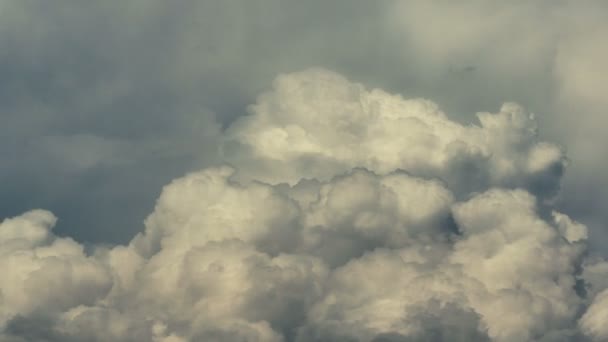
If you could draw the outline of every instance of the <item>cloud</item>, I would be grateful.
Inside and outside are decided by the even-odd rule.
[[[350,82],[340,75],[322,70],[311,70],[278,77],[271,92],[263,94],[251,109],[251,115],[238,119],[228,131],[228,137],[224,145],[224,157],[259,179],[272,183],[285,182],[292,184],[303,178],[310,177],[323,179],[356,167],[362,167],[384,174],[400,168],[414,175],[441,178],[459,195],[487,188],[491,186],[524,187],[542,196],[549,196],[557,192],[566,160],[558,146],[538,141],[536,125],[532,115],[516,104],[505,103],[497,114],[477,113],[479,125],[462,125],[449,120],[436,104],[424,99],[404,99],[377,89],[368,91],[362,85]],[[252,159],[240,162],[239,156]]]
[[[597,146],[605,146],[606,110],[608,103],[599,86],[608,74],[606,60],[607,48],[601,42],[607,31],[606,2],[590,0],[584,7],[573,1],[504,2],[471,0],[457,3],[413,0],[393,3],[388,18],[392,30],[389,34],[400,42],[402,59],[410,66],[415,66],[417,85],[412,87],[419,94],[421,88],[428,88],[426,93],[455,112],[469,112],[473,109],[486,108],[506,99],[510,99],[534,109],[542,128],[542,136],[567,147],[572,165],[564,180],[565,193],[580,194],[560,199],[558,206],[564,210],[574,214],[590,226],[591,244],[594,250],[603,253],[606,239],[606,217],[596,204],[606,202],[605,181],[601,176],[608,168],[607,159],[596,155]]]
[[[77,305],[91,305],[106,295],[111,288],[112,283],[107,270],[101,263],[85,254],[82,246],[69,238],[60,238],[51,234],[50,230],[57,219],[48,211],[36,210],[2,222],[0,228],[0,247],[1,263],[4,275],[0,283],[0,326],[4,327],[13,317],[43,314],[54,315]]]
[[[286,3],[276,0],[222,2],[183,0],[176,4],[155,0],[77,2],[73,0],[57,0],[52,4],[5,0],[0,1],[0,72],[2,76],[0,83],[0,157],[12,161],[0,167],[0,215],[9,217],[36,207],[48,208],[62,218],[55,231],[88,242],[125,243],[142,228],[140,223],[153,206],[160,187],[179,175],[218,163],[216,149],[221,131],[247,112],[243,109],[279,74],[316,66],[335,70],[356,81],[409,97],[431,98],[449,111],[450,119],[461,124],[476,122],[475,111],[498,111],[503,101],[515,101],[535,112],[541,127],[540,136],[568,148],[572,166],[564,180],[565,191],[576,195],[564,196],[557,206],[590,226],[591,241],[599,251],[606,240],[604,224],[607,218],[599,204],[607,200],[603,175],[608,165],[595,151],[606,144],[604,135],[606,103],[601,86],[607,71],[605,62],[606,3],[600,0],[587,1],[584,7],[573,1],[504,2],[470,0],[452,4],[444,1],[314,1]],[[539,181],[538,188],[551,187],[554,181]]]
[[[71,239],[52,233],[56,219],[50,212],[39,210],[4,220],[0,225],[0,265],[7,275],[0,280],[0,339],[8,341],[210,341],[585,341],[601,341],[606,335],[603,322],[608,276],[605,260],[588,254],[586,227],[553,207],[549,199],[557,193],[566,158],[558,146],[539,140],[535,119],[517,104],[505,104],[498,113],[479,113],[479,125],[456,124],[431,101],[399,97],[380,90],[370,90],[322,68],[278,76],[273,89],[261,95],[249,114],[233,123],[221,141],[233,166],[210,167],[178,178],[165,186],[142,231],[125,245],[93,245],[86,248]]]
[[[598,294],[587,311],[581,319],[580,322],[581,329],[588,335],[598,340],[600,340],[608,338],[608,330],[606,327],[605,323],[608,318],[608,312],[606,308],[608,307],[608,290],[605,290],[599,294]]]

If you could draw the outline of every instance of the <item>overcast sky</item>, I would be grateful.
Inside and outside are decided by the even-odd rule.
[[[304,297],[253,316],[249,312],[270,300],[268,290],[250,290],[245,304],[228,303],[230,280],[217,293],[200,284],[201,274],[187,280],[220,296],[204,305],[236,307],[209,318],[193,308],[190,317],[132,326],[114,336],[114,340],[129,339],[165,341],[197,340],[300,341],[333,339],[443,341],[448,339],[514,341],[564,341],[608,338],[608,331],[597,324],[608,317],[608,296],[598,284],[587,296],[557,291],[548,301],[563,309],[540,309],[524,325],[502,323],[489,308],[507,303],[509,299],[480,299],[465,275],[494,291],[509,282],[484,273],[468,261],[486,258],[474,235],[505,216],[483,206],[494,200],[526,227],[543,252],[522,255],[563,260],[564,265],[504,275],[505,279],[519,279],[532,298],[546,286],[544,277],[608,285],[608,267],[597,260],[608,255],[608,133],[608,97],[605,92],[608,75],[608,1],[489,1],[229,0],[223,1],[165,0],[0,0],[0,218],[21,218],[3,223],[7,231],[35,229],[51,234],[26,248],[44,248],[49,241],[69,241],[86,249],[78,266],[104,269],[88,271],[79,299],[30,306],[27,301],[3,302],[20,281],[0,281],[0,313],[0,329],[12,341],[103,339],[81,322],[76,327],[64,322],[76,306],[115,311],[136,321],[143,310],[160,310],[170,304],[149,302],[157,295],[168,302],[187,295],[150,289],[133,301],[137,314],[113,304],[165,271],[161,256],[173,259],[187,235],[205,246],[196,258],[222,258],[222,248],[236,252],[226,263],[257,259],[246,267],[282,267],[300,272],[298,280],[270,272],[260,276],[285,298],[302,291]],[[424,257],[427,272],[444,275],[458,285],[422,303],[394,289],[392,302],[411,313],[406,320],[387,308],[386,316],[373,316],[382,291],[370,287],[355,289],[345,283],[379,264],[390,269],[395,258],[418,260],[405,248],[429,243],[441,245]],[[398,201],[414,193],[426,193],[419,210],[391,209],[375,201]],[[120,286],[102,272],[119,273],[140,269],[141,277]],[[120,253],[131,255],[133,269],[118,271],[112,261]],[[339,294],[350,290],[377,301],[354,304]],[[411,268],[390,281],[408,282],[424,270]],[[580,278],[584,254],[595,258],[587,279]],[[14,254],[13,243],[0,230],[0,251]],[[354,205],[347,200],[371,191],[378,196]],[[565,241],[552,241],[542,231],[550,225]],[[463,319],[428,322],[424,317],[450,317],[456,315]],[[209,245],[224,239],[237,239],[225,247]],[[368,217],[353,219],[356,211],[371,212]],[[397,230],[402,224],[411,228],[405,237]],[[253,220],[251,232],[238,228]],[[241,211],[260,212],[255,220]],[[308,314],[308,319],[292,313],[295,309]],[[211,330],[202,320],[218,322]],[[234,316],[244,325],[234,329]],[[500,262],[487,267],[509,268]],[[24,295],[33,301],[39,293]]]

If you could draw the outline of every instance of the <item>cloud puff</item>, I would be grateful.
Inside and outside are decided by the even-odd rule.
[[[222,150],[234,165],[209,168],[185,175],[165,186],[142,231],[128,245],[84,247],[68,238],[57,237],[51,231],[56,218],[47,211],[34,211],[4,221],[0,226],[0,264],[8,276],[0,279],[0,338],[9,341],[126,341],[139,340],[164,342],[205,341],[577,341],[605,339],[604,321],[608,271],[604,261],[586,258],[586,227],[553,208],[547,198],[557,193],[565,158],[558,146],[537,140],[535,119],[514,103],[505,105],[498,114],[479,113],[479,126],[466,126],[453,122],[429,100],[407,100],[380,90],[369,91],[330,71],[311,70],[278,77],[273,90],[261,96],[247,117],[238,120],[226,133]]]
[[[605,290],[598,295],[596,297],[587,311],[581,319],[580,322],[581,329],[587,334],[598,340],[604,340],[608,338],[608,329],[606,326],[606,322],[608,319],[608,290]]]
[[[465,126],[452,121],[431,101],[420,99],[406,100],[378,89],[368,91],[362,85],[350,82],[339,74],[316,69],[277,77],[274,83],[274,90],[260,96],[257,103],[250,107],[251,114],[241,118],[229,129],[224,147],[224,155],[255,178],[272,183],[285,182],[292,184],[303,178],[327,179],[334,175],[360,166],[383,175],[399,168],[417,176],[441,178],[459,195],[482,190],[492,186],[524,187],[540,195],[555,195],[565,165],[563,153],[556,145],[537,141],[537,129],[533,116],[516,104],[506,103],[497,114],[478,113],[479,125]]]
[[[313,334],[319,340],[331,340],[345,335],[360,340],[370,340],[382,333],[394,333],[404,336],[444,336],[439,340],[476,340],[486,336],[496,341],[523,341],[534,340],[552,331],[571,329],[582,299],[575,292],[575,267],[584,246],[565,243],[558,230],[537,216],[533,198],[524,191],[492,190],[463,203],[454,204],[452,210],[461,233],[451,243],[419,244],[396,250],[380,249],[352,261],[333,272],[326,297],[316,305],[311,314]],[[435,326],[430,328],[426,320],[435,320]]]
[[[36,210],[11,219],[4,220],[0,225],[0,266],[4,272],[0,282],[0,327],[4,327],[13,317],[46,314],[52,315],[78,305],[91,305],[108,294],[112,286],[108,271],[99,261],[86,255],[82,246],[69,238],[60,238],[53,235],[50,230],[57,219],[48,211]]]

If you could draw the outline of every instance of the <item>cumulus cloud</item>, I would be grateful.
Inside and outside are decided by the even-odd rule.
[[[36,210],[2,221],[0,228],[0,339],[8,341],[154,341],[161,342],[214,341],[603,341],[608,333],[605,328],[608,280],[607,261],[588,256],[586,227],[553,207],[549,199],[557,193],[566,158],[559,146],[539,140],[534,117],[518,105],[507,103],[496,113],[479,113],[479,125],[462,125],[451,120],[431,100],[407,99],[379,90],[369,90],[333,72],[317,69],[279,76],[272,90],[260,96],[249,115],[236,121],[222,139],[222,149],[232,166],[211,167],[182,176],[165,186],[142,231],[126,245],[84,247],[70,238],[57,236],[51,231],[57,219],[48,211]]]
[[[608,290],[605,290],[598,295],[596,297],[589,308],[580,321],[580,328],[587,334],[598,340],[605,340],[608,336],[608,330],[605,323],[608,319]]]
[[[603,96],[601,84],[608,74],[608,65],[605,61],[608,51],[602,39],[608,31],[607,3],[602,1],[587,1],[584,6],[575,1],[504,2],[471,0],[459,2],[413,0],[392,2],[388,21],[392,29],[390,35],[400,42],[401,55],[408,65],[415,65],[416,84],[413,89],[428,88],[423,94],[429,94],[452,111],[468,112],[478,108],[486,108],[506,99],[511,99],[524,104],[538,113],[544,136],[567,146],[569,158],[573,163],[563,182],[565,192],[578,195],[566,196],[558,201],[560,207],[575,214],[590,226],[590,243],[595,251],[603,252],[606,239],[606,216],[598,204],[606,201],[604,172],[608,169],[607,159],[597,154],[597,147],[607,145],[605,136],[607,99]]]
[[[0,326],[4,328],[14,317],[46,314],[53,315],[78,305],[91,305],[108,294],[112,286],[108,271],[99,261],[86,255],[82,246],[69,238],[60,238],[53,235],[50,230],[57,220],[49,211],[35,210],[14,218],[4,220],[0,226],[0,262],[4,274],[0,282]]]
[[[181,0],[177,3],[155,0],[81,2],[72,0],[57,0],[52,3],[0,0],[0,116],[0,157],[11,161],[0,168],[0,216],[12,216],[34,207],[49,208],[63,219],[55,230],[86,242],[125,243],[141,229],[140,223],[153,206],[160,187],[180,175],[218,162],[215,150],[221,130],[245,113],[244,107],[280,73],[316,66],[334,69],[354,80],[397,93],[431,98],[449,111],[449,118],[459,123],[476,122],[475,111],[498,111],[503,101],[516,101],[536,113],[541,126],[540,136],[568,147],[572,166],[563,183],[572,195],[561,198],[559,207],[590,225],[591,243],[603,250],[606,215],[600,203],[606,203],[605,185],[606,158],[597,155],[597,146],[605,146],[606,104],[602,85],[606,75],[607,2],[601,0],[577,1],[487,1],[471,0],[455,2],[418,0],[398,1],[310,0],[305,3],[274,0],[235,0],[227,2]]]
[[[449,120],[435,103],[422,99],[405,99],[378,89],[366,90],[362,85],[350,82],[340,75],[322,70],[311,70],[279,77],[274,81],[274,90],[261,96],[251,110],[251,115],[238,119],[228,131],[226,141],[223,146],[225,157],[259,179],[272,183],[285,182],[292,184],[305,177],[325,179],[355,167],[361,167],[383,174],[400,169],[415,175],[441,178],[459,195],[481,190],[492,186],[513,187],[524,187],[540,195],[551,195],[557,191],[565,163],[563,154],[558,146],[538,141],[536,125],[533,116],[515,103],[504,104],[498,113],[477,113],[479,125],[462,125]]]

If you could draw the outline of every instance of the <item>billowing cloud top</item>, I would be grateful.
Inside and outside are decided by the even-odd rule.
[[[564,166],[564,156],[557,146],[536,141],[537,129],[533,116],[515,103],[504,104],[498,114],[477,113],[480,125],[464,126],[452,121],[431,101],[420,99],[406,99],[377,89],[369,91],[359,84],[351,83],[340,75],[322,70],[309,70],[304,72],[280,76],[274,81],[274,90],[260,96],[257,103],[251,107],[251,115],[241,118],[230,128],[224,147],[225,159],[232,160],[254,178],[272,183],[285,182],[293,184],[303,178],[326,179],[355,167],[362,167],[384,175],[400,168],[413,175],[443,179],[451,189],[461,194],[486,189],[491,186],[524,187],[538,194],[547,194],[556,191]]]
[[[587,228],[551,207],[549,198],[557,194],[566,159],[558,146],[537,140],[535,119],[517,104],[505,104],[498,113],[479,113],[479,125],[465,126],[452,121],[429,100],[406,99],[378,90],[368,90],[332,72],[318,69],[278,76],[271,91],[261,95],[248,116],[237,120],[223,136],[222,151],[229,166],[219,166],[186,175],[165,186],[144,230],[127,245],[84,247],[68,238],[55,236],[51,231],[56,219],[51,213],[38,209],[0,223],[0,338],[4,341],[301,341],[605,341],[608,337],[608,262],[586,257]]]

